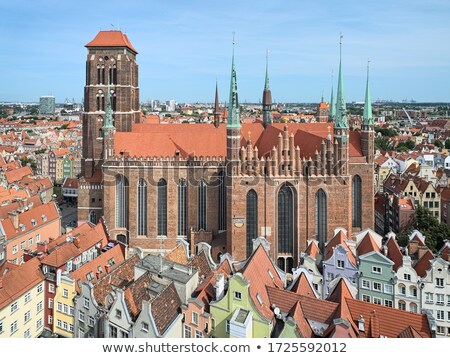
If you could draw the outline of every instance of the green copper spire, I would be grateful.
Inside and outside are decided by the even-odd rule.
[[[107,130],[114,129],[113,122],[112,112],[111,101],[111,95],[109,82],[108,82],[106,98],[106,102],[105,117],[104,121],[103,130]]]
[[[340,39],[340,58],[339,69],[338,86],[337,93],[336,110],[336,114],[334,122],[334,127],[339,128],[348,129],[348,122],[344,92],[343,76],[342,69],[342,40],[343,36],[341,34]]]
[[[362,125],[369,125],[373,126],[374,122],[372,114],[371,100],[369,84],[369,67],[370,61],[368,61],[367,68],[367,76],[366,87],[365,102],[364,109]]]
[[[236,72],[234,58],[234,47],[235,43],[234,38],[234,33],[233,36],[233,42],[232,65],[231,72],[230,93],[228,111],[227,128],[241,128],[240,119],[237,87]]]

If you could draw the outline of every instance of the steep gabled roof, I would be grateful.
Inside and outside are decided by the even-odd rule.
[[[316,240],[311,240],[305,252],[307,255],[317,260],[317,259],[321,254],[321,252],[317,244]]]
[[[403,266],[403,255],[402,253],[395,237],[390,237],[386,243],[387,251],[387,257],[394,262],[394,266],[393,267],[394,271],[397,271],[399,267]]]
[[[301,273],[297,278],[291,290],[291,291],[296,293],[299,294],[312,297],[316,297],[316,295],[312,287],[304,272],[301,272]]]
[[[268,319],[273,319],[273,313],[270,307],[269,299],[267,295],[266,286],[282,288],[284,283],[278,272],[277,268],[276,268],[262,245],[260,245],[253,252],[242,271],[243,276],[250,282],[249,290],[249,294],[255,306],[262,315]],[[257,296],[260,297],[262,304],[258,300]]]
[[[416,272],[420,277],[425,277],[427,270],[431,269],[431,265],[430,260],[434,259],[434,257],[433,253],[429,250],[427,250],[414,266],[414,269]]]
[[[378,252],[380,252],[380,249],[375,241],[372,237],[369,232],[368,232],[360,242],[357,248],[358,257],[373,251]]]
[[[347,252],[347,256],[350,262],[355,266],[356,266],[356,259],[352,252],[346,243],[347,237],[343,231],[339,230],[336,234],[327,244],[325,248],[326,253],[325,257],[325,261],[329,259],[333,256],[334,250],[339,245],[343,247]]]

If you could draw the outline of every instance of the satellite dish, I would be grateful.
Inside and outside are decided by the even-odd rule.
[[[277,307],[274,308],[274,313],[275,315],[279,315],[280,313],[280,309]]]

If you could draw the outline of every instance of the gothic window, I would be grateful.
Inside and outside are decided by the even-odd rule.
[[[97,224],[97,216],[95,212],[96,211],[90,211],[89,216],[89,222],[94,223],[92,224]]]
[[[111,67],[109,67],[108,72],[108,83],[113,84],[113,72]]]
[[[362,186],[361,179],[358,175],[354,175],[352,182],[352,227],[356,227],[361,228],[362,224]]]
[[[101,84],[101,72],[100,65],[97,65],[97,84]]]
[[[101,111],[105,111],[105,98],[103,93],[101,96]]]
[[[117,84],[117,70],[116,65],[113,65],[113,70],[112,83]]]
[[[226,230],[226,192],[225,177],[225,173],[226,172],[222,171],[219,174],[219,179],[220,181],[218,190],[219,190],[218,211],[219,215],[219,230],[221,231]]]
[[[258,234],[258,200],[257,193],[252,189],[247,193],[246,204],[246,249],[247,259],[252,254],[253,248],[253,239],[257,238]]]
[[[138,193],[137,212],[138,216],[137,225],[137,235],[143,236],[147,236],[147,184],[144,179],[140,179],[138,183]]]
[[[157,216],[157,236],[167,236],[167,183],[164,179],[160,179],[158,183],[158,188],[157,207],[158,211]]]
[[[198,199],[197,203],[198,207],[198,224],[197,222],[198,230],[206,230],[206,209],[207,205],[206,200],[206,192],[207,190],[205,182],[203,180],[199,182],[198,191]]]
[[[105,84],[105,69],[103,64],[101,67],[101,83],[104,84]]]
[[[292,188],[285,184],[280,188],[278,195],[278,253],[281,255],[293,255],[294,227],[294,201]]]
[[[185,179],[180,179],[178,185],[178,236],[186,236],[186,217],[187,209],[186,211],[187,206],[186,195],[186,191],[187,187]]]
[[[323,253],[324,246],[327,240],[327,197],[325,192],[323,189],[319,189],[316,194],[315,199],[315,211],[316,233],[316,238],[319,242],[319,246]]]
[[[111,103],[112,111],[116,111],[116,96],[115,92],[112,92],[111,99]]]
[[[129,186],[127,178],[122,175],[117,175],[115,181],[115,217],[116,227],[123,228],[128,228],[128,186]]]

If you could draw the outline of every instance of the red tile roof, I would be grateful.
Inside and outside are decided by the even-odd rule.
[[[18,214],[19,223],[19,227],[16,229],[13,224],[13,223],[9,217],[0,222],[5,232],[7,240],[10,240],[16,237],[27,234],[27,232],[34,230],[40,226],[46,225],[46,224],[55,220],[59,219],[59,213],[54,202],[49,202],[49,203],[37,206],[32,208],[27,211]],[[33,226],[32,219],[36,220],[36,226]],[[20,229],[20,224],[24,224],[24,230]],[[43,215],[45,217],[44,221]]]
[[[5,172],[5,177],[9,185],[10,184],[16,182],[20,180],[24,177],[26,176],[33,175],[33,173],[30,167],[29,166],[25,166],[23,167],[11,170]]]
[[[0,268],[3,272],[0,278],[2,282],[2,286],[0,289],[0,309],[2,309],[36,286],[38,284],[46,279],[40,269],[40,262],[38,258],[34,258],[19,266],[11,265],[7,265]],[[7,267],[9,271],[5,271]]]
[[[19,208],[23,206],[34,207],[36,207],[42,204],[41,200],[39,196],[36,195],[29,198],[28,199],[27,197],[25,202],[17,201],[13,202],[10,204],[0,206],[0,219],[6,219],[8,216],[8,212],[17,210]]]
[[[386,243],[387,250],[387,256],[390,260],[394,262],[393,268],[396,272],[403,264],[403,255],[402,253],[395,237],[390,237]]]
[[[406,328],[411,327],[417,331],[421,337],[427,338],[431,338],[431,333],[428,320],[426,314],[418,314],[387,307],[349,298],[345,298],[353,321],[357,325],[360,317],[363,316],[364,320],[365,333],[367,338],[377,338],[381,335],[390,338],[397,338]]]
[[[361,256],[365,254],[373,251],[378,252],[380,252],[380,249],[375,241],[372,237],[369,232],[367,232],[363,239],[359,242],[357,249],[358,256]]]
[[[226,157],[226,124],[221,124],[216,128],[210,124],[133,124],[132,132],[117,132],[115,136],[114,151],[117,157],[124,153],[128,156],[144,157],[167,157],[172,158],[178,151],[181,158],[204,157],[209,156]],[[294,143],[300,147],[300,156],[305,157],[314,156],[316,150],[321,150],[321,144],[328,134],[329,123],[288,123],[288,132],[294,134]],[[278,135],[284,131],[285,124],[278,123],[265,127],[259,122],[248,124],[242,124],[241,131],[241,146],[245,146],[250,131],[252,141],[258,149],[259,157],[269,155],[272,148],[278,144]],[[362,157],[359,133],[350,132],[350,157]]]
[[[296,280],[294,285],[291,290],[291,291],[305,296],[316,297],[316,295],[312,287],[304,272],[302,272]]]
[[[283,279],[280,277],[276,268],[262,245],[259,245],[257,249],[251,255],[242,271],[243,276],[250,281],[249,294],[253,302],[254,306],[262,315],[269,319],[273,318],[273,312],[270,307],[269,299],[267,295],[266,287],[274,287],[283,288]],[[257,295],[261,298],[262,304],[260,304]]]
[[[77,189],[78,187],[78,179],[76,178],[66,178],[64,182],[62,187],[65,188],[73,188]]]
[[[100,31],[92,41],[85,45],[85,47],[126,47],[136,54],[138,53],[129,40],[126,34],[122,33],[122,31],[116,30],[110,30],[108,31]]]
[[[315,259],[317,259],[321,254],[320,250],[315,240],[312,240],[308,246],[305,252],[307,255]]]
[[[80,293],[81,291],[81,287],[78,283],[87,281],[87,274],[91,272],[94,273],[94,279],[90,282],[95,282],[100,279],[107,274],[107,265],[112,270],[117,266],[121,264],[125,260],[124,251],[119,243],[117,245],[105,252],[100,255],[91,261],[87,262],[78,269],[70,273],[70,276],[76,281],[75,287],[77,292]],[[114,261],[114,265],[110,265],[111,259],[115,260]],[[101,271],[98,269],[101,268]]]
[[[347,256],[350,262],[355,266],[356,266],[356,259],[352,252],[348,246],[344,241],[348,239],[342,230],[340,230],[327,244],[325,248],[326,253],[325,257],[325,261],[331,258],[334,252],[334,248],[340,245],[347,251]]]
[[[429,250],[427,250],[414,266],[414,268],[416,272],[420,277],[425,277],[427,270],[431,269],[431,265],[430,260],[434,259],[434,257],[433,253]]]

